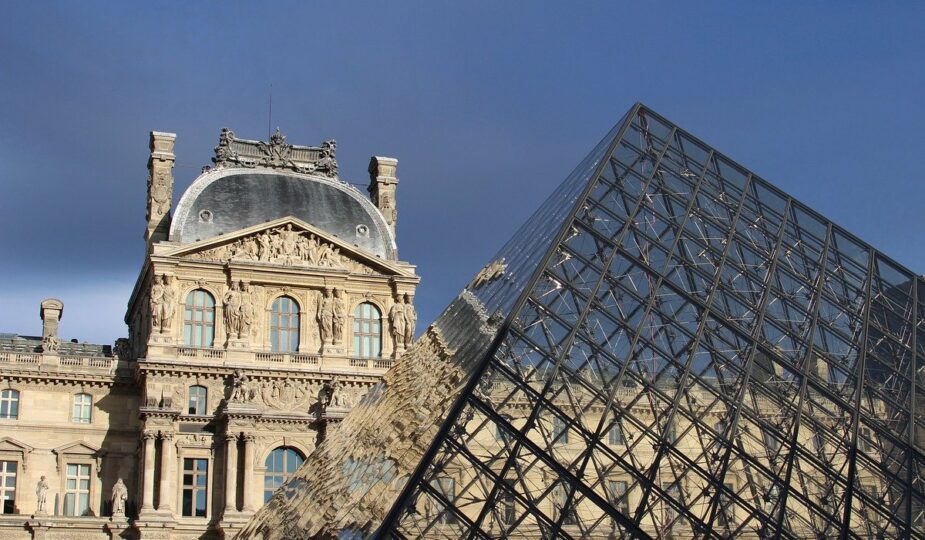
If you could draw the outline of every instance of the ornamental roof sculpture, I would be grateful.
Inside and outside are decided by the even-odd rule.
[[[325,140],[320,147],[302,146],[286,143],[286,137],[277,129],[268,142],[237,138],[229,128],[222,128],[218,146],[214,148],[215,155],[212,160],[216,167],[236,166],[249,168],[260,167],[279,169],[288,169],[305,174],[317,174],[335,179],[339,173],[336,158],[336,140]]]
[[[925,362],[925,282],[913,273],[639,103],[635,105],[493,259],[506,265],[465,289],[242,531],[240,538],[612,538],[725,537],[842,538],[924,537],[925,533],[923,476],[925,432],[925,388],[920,373]]]

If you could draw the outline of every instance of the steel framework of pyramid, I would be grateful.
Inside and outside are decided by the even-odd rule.
[[[637,103],[327,439],[241,533],[244,538],[544,538],[699,537],[870,538],[923,537],[925,412],[925,290],[922,279],[645,107]]]

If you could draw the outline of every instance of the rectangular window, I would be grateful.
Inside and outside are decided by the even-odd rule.
[[[553,444],[568,444],[568,429],[565,420],[555,415],[553,418],[552,430]]]
[[[681,497],[681,490],[679,485],[675,483],[663,483],[662,488],[666,495],[662,502],[664,522],[667,531],[671,531],[677,521],[678,515],[676,509],[666,499],[670,499],[676,502],[676,504],[683,504]]]
[[[615,424],[615,425],[611,427],[608,433],[608,444],[616,446],[622,446],[624,442],[622,430],[619,424]]]
[[[553,515],[554,519],[562,519],[563,525],[573,525],[577,523],[575,513],[572,511],[566,511],[566,506],[568,502],[567,497],[568,493],[564,485],[560,484],[553,489],[552,496],[554,511]]]
[[[609,502],[619,511],[623,514],[629,516],[629,503],[627,493],[628,485],[627,481],[606,479],[605,487]]]
[[[196,385],[189,388],[188,414],[201,416],[207,414],[207,388]]]
[[[516,516],[515,498],[513,494],[515,490],[515,480],[511,479],[505,479],[504,482],[508,489],[506,490],[502,490],[499,495],[500,509],[499,513],[502,525],[510,525],[514,523]]]
[[[0,461],[0,496],[2,496],[2,514],[11,514],[15,512],[15,498],[17,479],[17,462],[13,461]]]
[[[66,469],[66,479],[64,501],[64,516],[85,516],[89,515],[90,479],[90,464],[67,464]]]
[[[5,419],[18,419],[19,393],[17,390],[7,389],[0,391],[0,418]]]
[[[208,466],[208,459],[184,458],[182,506],[182,515],[192,517],[207,517]]]
[[[444,499],[452,503],[455,499],[455,482],[453,478],[445,477],[434,479],[432,486],[440,495]],[[450,510],[446,506],[439,498],[436,503],[437,519],[439,523],[456,523],[456,515]]]
[[[780,447],[780,443],[776,435],[769,431],[764,431],[764,443],[768,453],[772,455],[777,453]]]
[[[666,424],[665,429],[665,434],[664,434],[666,441],[670,444],[675,444],[677,441],[677,437],[676,424],[673,418]]]
[[[858,449],[864,452],[869,453],[873,450],[873,445],[871,442],[871,430],[866,427],[860,427],[858,435]]]
[[[732,496],[727,492],[735,492],[733,484],[725,484],[725,490],[719,494],[719,506],[717,510],[716,521],[720,529],[724,531],[730,531],[734,522],[734,506],[732,502]]]
[[[87,424],[91,423],[92,415],[92,396],[88,394],[76,394],[74,397],[72,422],[77,423],[82,423]]]

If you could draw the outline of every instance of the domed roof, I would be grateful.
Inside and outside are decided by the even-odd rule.
[[[282,170],[222,167],[207,172],[198,177],[181,197],[171,224],[170,240],[186,244],[228,233],[287,216],[293,216],[384,259],[396,260],[396,246],[391,230],[379,210],[354,187],[336,179]]]

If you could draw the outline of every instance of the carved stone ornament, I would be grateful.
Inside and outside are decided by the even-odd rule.
[[[55,353],[58,351],[60,344],[60,339],[55,335],[46,335],[42,341],[42,351],[45,353]]]
[[[149,295],[150,297],[150,311],[152,327],[153,332],[165,333],[169,332],[170,327],[177,304],[177,294],[171,283],[170,276],[164,275],[154,277]]]
[[[316,147],[293,145],[286,142],[286,137],[277,129],[268,142],[252,140],[238,139],[230,129],[222,127],[218,146],[214,148],[215,156],[212,160],[216,167],[230,166],[279,168],[288,169],[307,174],[319,174],[335,179],[339,171],[336,159],[336,140],[325,140],[320,147]]]
[[[312,384],[307,385],[303,382],[294,382],[287,378],[263,383],[259,390],[259,394],[264,404],[273,409],[284,411],[306,411],[318,392],[320,386]]]
[[[324,241],[313,234],[293,229],[291,223],[283,227],[278,227],[239,239],[231,243],[188,255],[192,259],[226,262],[233,260],[257,261],[294,266],[340,269],[353,273],[366,274],[375,273],[372,269],[341,254],[338,247]]]
[[[494,261],[481,269],[480,271],[470,283],[467,288],[471,290],[476,290],[486,284],[503,276],[507,266],[504,258]]]

